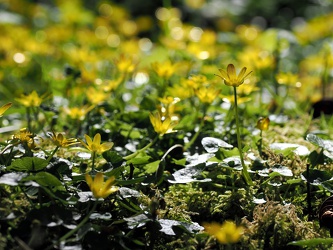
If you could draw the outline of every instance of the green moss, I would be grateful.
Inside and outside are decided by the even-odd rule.
[[[250,246],[250,249],[286,249],[284,248],[293,249],[287,245],[289,242],[304,239],[310,239],[315,237],[319,237],[318,229],[315,223],[303,220],[299,218],[296,212],[296,208],[294,205],[290,204],[283,205],[272,201],[270,201],[264,204],[256,206],[253,212],[253,221],[243,218],[243,223],[246,228],[244,236],[242,239],[242,244]]]

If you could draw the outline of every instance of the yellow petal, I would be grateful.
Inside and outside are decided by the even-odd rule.
[[[236,72],[235,68],[233,64],[229,64],[227,67],[227,72],[230,79],[236,79]]]
[[[226,71],[222,69],[219,69],[219,70],[221,74],[221,76],[219,76],[225,80],[229,80],[229,77]]]
[[[108,142],[101,144],[99,149],[100,153],[102,153],[106,151],[111,149],[113,147],[114,143],[112,142]]]
[[[4,104],[0,109],[0,118],[2,116],[4,112],[12,106],[12,103],[6,103],[8,104]]]
[[[98,172],[95,177],[94,179],[93,186],[94,190],[96,190],[98,192],[104,185],[104,177],[103,173],[99,172]]]
[[[87,143],[86,145],[91,146],[93,142],[92,142],[91,138],[87,135],[85,134],[84,136]]]
[[[98,145],[100,145],[101,141],[101,136],[98,132],[94,137],[93,142],[93,144]]]
[[[237,81],[242,81],[244,75],[247,69],[246,67],[243,67],[238,76]]]
[[[90,188],[92,187],[93,181],[92,177],[88,174],[86,174],[85,177],[87,183]]]

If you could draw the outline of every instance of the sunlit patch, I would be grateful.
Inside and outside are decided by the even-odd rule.
[[[109,17],[112,15],[113,11],[112,7],[108,4],[104,3],[105,4],[101,4],[99,8],[99,12],[104,16]]]
[[[137,26],[135,22],[131,21],[128,20],[128,21],[123,22],[121,26],[122,31],[124,35],[130,36],[134,35],[137,31]]]
[[[108,38],[109,32],[107,27],[103,26],[98,26],[95,30],[95,34],[98,39],[104,39]]]
[[[168,22],[168,27],[171,29],[175,27],[181,27],[182,25],[182,23],[180,19],[178,18],[171,18]]]
[[[182,40],[184,36],[184,32],[182,28],[180,27],[175,27],[171,29],[171,35],[173,39],[178,40]]]
[[[168,20],[171,16],[171,15],[170,11],[166,8],[161,7],[163,8],[158,8],[155,13],[156,18],[160,20],[160,21],[164,21]]]
[[[209,56],[210,56],[208,51],[201,51],[200,53],[199,51],[198,57],[199,59],[204,60],[209,58]]]
[[[141,85],[147,83],[149,81],[149,77],[147,73],[143,72],[139,72],[137,73],[136,73],[134,77],[134,81],[137,85]]]
[[[139,47],[142,51],[147,52],[151,50],[153,46],[153,45],[150,39],[146,38],[143,38],[139,40]]]
[[[26,58],[24,54],[22,53],[15,53],[13,57],[13,59],[16,63],[21,64],[25,62]]]
[[[189,38],[193,41],[198,42],[200,40],[203,33],[203,30],[202,29],[198,27],[195,27],[191,29],[189,34]]]
[[[251,27],[249,29],[248,27],[245,31],[245,37],[249,40],[253,40],[257,37],[258,33],[256,29]]]
[[[107,39],[107,44],[111,47],[117,47],[119,46],[121,41],[119,36],[115,34],[110,34]]]
[[[295,85],[298,89],[299,88],[302,86],[302,83],[300,82],[296,82]]]
[[[95,80],[95,84],[98,85],[102,85],[103,83],[102,79],[96,78]]]
[[[36,32],[35,37],[38,42],[44,42],[46,40],[47,36],[46,32],[41,30],[40,30]]]

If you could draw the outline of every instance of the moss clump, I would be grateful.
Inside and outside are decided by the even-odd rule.
[[[296,213],[296,208],[294,205],[290,204],[283,205],[272,201],[267,202],[267,203],[256,206],[253,212],[253,221],[250,221],[244,218],[243,223],[246,228],[244,236],[242,239],[242,243],[249,246],[249,249],[277,249],[275,250],[284,249],[295,249],[292,247],[287,245],[289,242],[317,237],[319,237],[318,231],[313,227],[317,226],[312,222],[301,220]]]
[[[198,183],[190,183],[185,185],[175,185],[170,187],[169,192],[166,193],[164,197],[166,204],[166,209],[163,213],[165,217],[177,220],[194,221],[199,223],[213,221],[221,222],[228,219],[240,221],[242,217],[247,216],[251,213],[253,206],[253,202],[246,197],[248,197],[244,189],[240,189],[236,192],[228,191],[223,191],[223,194],[216,191],[209,190],[207,191],[203,190]]]

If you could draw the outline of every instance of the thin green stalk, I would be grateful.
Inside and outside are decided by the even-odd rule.
[[[253,185],[252,179],[251,178],[248,172],[247,166],[245,165],[243,157],[241,141],[240,134],[240,128],[238,112],[237,99],[237,91],[235,85],[234,88],[234,98],[235,106],[234,108],[235,112],[236,126],[237,136],[237,140],[240,157],[241,162],[243,169],[242,168],[242,173],[243,177],[248,185]]]
[[[29,132],[30,131],[32,131],[31,117],[30,112],[31,114],[30,109],[30,107],[27,107],[26,110],[27,124]]]
[[[49,163],[56,152],[58,151],[59,147],[60,146],[56,146],[56,147],[53,151],[49,156],[47,159],[48,164]]]
[[[262,157],[262,143],[263,139],[262,135],[262,131],[260,128],[260,138],[258,146],[258,149],[260,157]]]
[[[59,239],[59,243],[60,242],[64,241],[70,237],[75,233],[89,220],[90,216],[92,213],[96,208],[98,202],[97,201],[95,202],[94,203],[93,207],[82,221],[73,229]]]
[[[189,142],[184,146],[184,151],[185,151],[191,147],[193,143],[194,143],[201,132],[202,128],[203,128],[206,114],[207,108],[205,105],[202,118],[200,123],[199,126],[198,130],[196,132]]]
[[[95,170],[95,164],[96,152],[93,151],[92,154],[92,172],[96,171]]]
[[[158,137],[157,135],[151,142],[144,147],[131,154],[127,156],[123,157],[123,159],[127,161],[128,160],[135,158],[138,154],[144,151],[149,148],[157,141]]]

